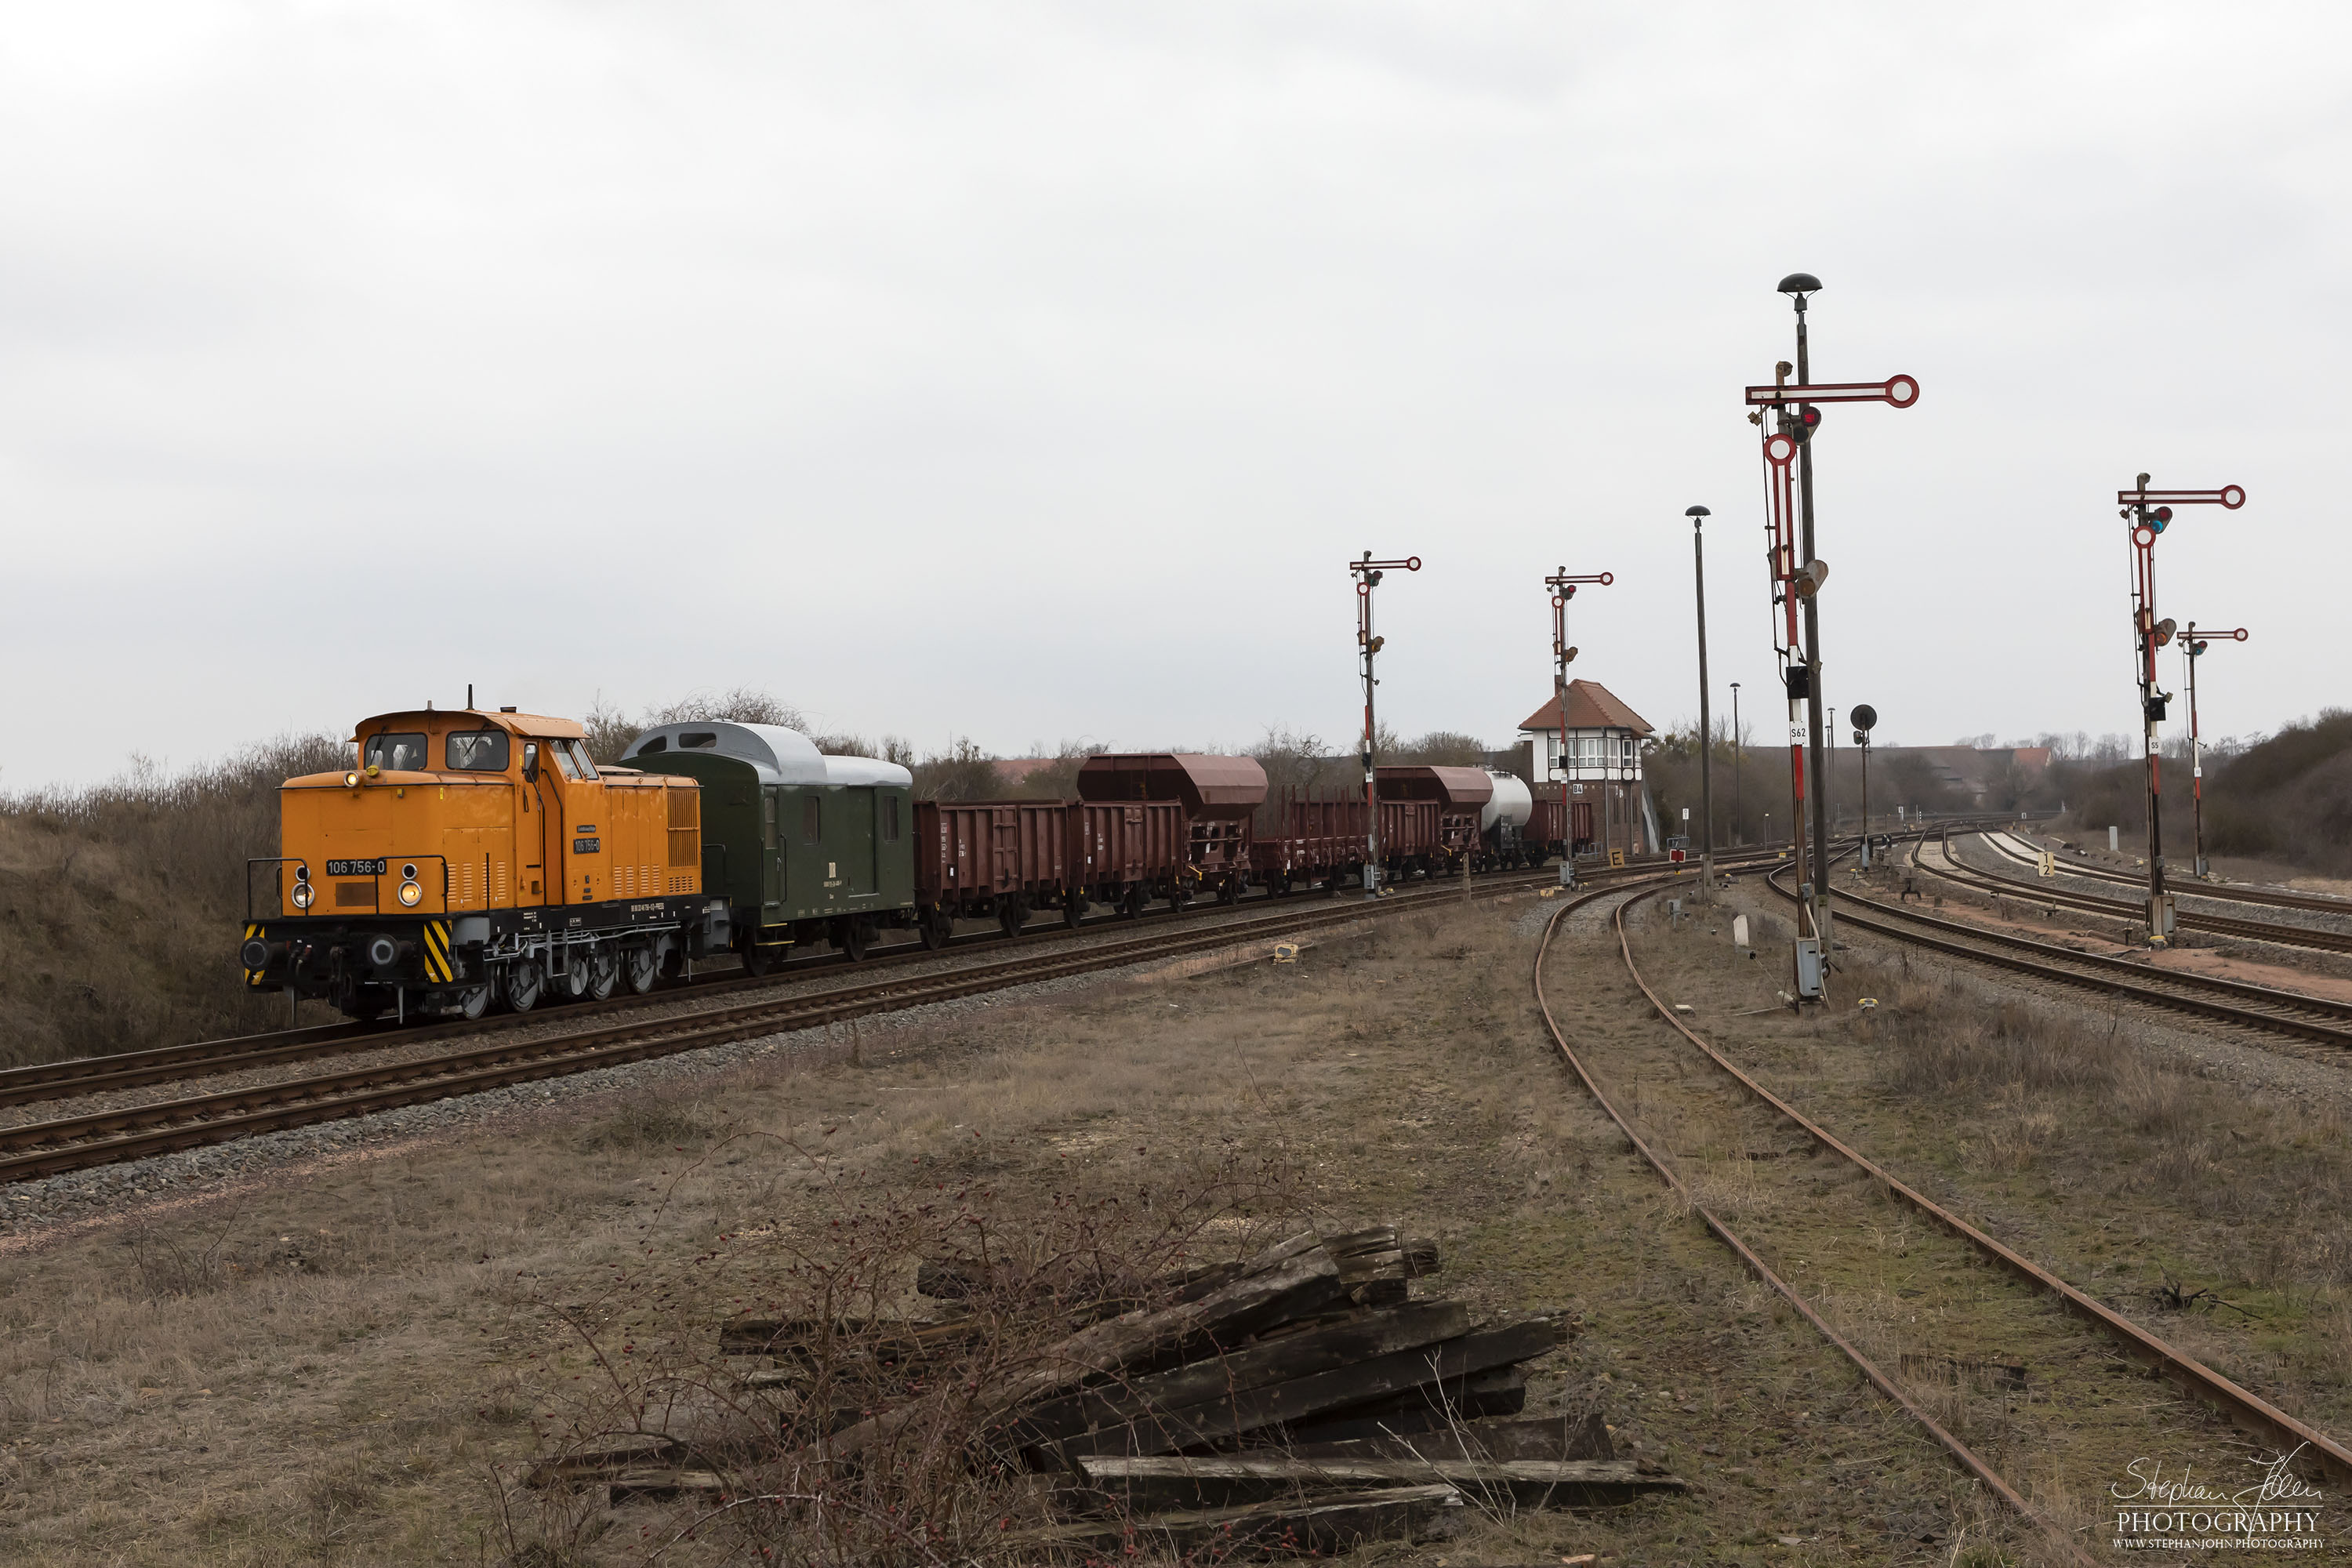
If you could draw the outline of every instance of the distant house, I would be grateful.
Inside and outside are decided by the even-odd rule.
[[[1579,823],[1572,836],[1581,842],[1589,831],[1597,847],[1622,847],[1633,854],[1655,850],[1658,837],[1643,775],[1642,744],[1656,733],[1647,721],[1598,682],[1577,679],[1566,686],[1566,727],[1563,734],[1560,696],[1557,693],[1519,725],[1529,756],[1530,782],[1539,797],[1556,798],[1559,786],[1565,783],[1572,807],[1580,803],[1598,809],[1590,830]]]
[[[994,759],[990,764],[996,775],[999,787],[1009,790],[1020,788],[1032,772],[1049,763],[1052,759],[1026,758]]]

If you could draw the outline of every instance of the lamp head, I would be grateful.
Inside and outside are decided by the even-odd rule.
[[[1710,508],[1701,505],[1695,505],[1686,509],[1685,516],[1696,519],[1711,515]]]
[[[1823,286],[1817,278],[1809,273],[1798,272],[1785,276],[1778,285],[1778,291],[1800,297],[1820,290]]]

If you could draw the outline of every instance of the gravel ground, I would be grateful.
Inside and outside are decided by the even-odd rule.
[[[1010,958],[1076,952],[1156,931],[1208,930],[1248,918],[1306,910],[1327,900],[1304,894],[1278,902],[1254,900],[1228,910],[1199,910],[1185,922],[1102,921],[1068,934],[1058,925],[1034,924],[1029,942],[982,941],[883,968],[823,963],[761,990],[656,992],[639,1005],[599,1013],[562,1005],[516,1017],[504,1029],[454,1037],[425,1033],[385,1037],[356,1050],[88,1095],[73,1095],[70,1085],[61,1085],[58,1098],[0,1108],[0,1128],[140,1107],[200,1093],[227,1092],[311,1076],[329,1062],[336,1071],[404,1063],[478,1046],[532,1041],[571,1034],[583,1026],[656,1022],[759,1001],[782,1000],[889,979],[909,983]],[[732,979],[730,972],[714,972],[714,978]]]
[[[582,1114],[613,1097],[654,1084],[703,1078],[774,1054],[836,1048],[847,1030],[865,1039],[1087,989],[1183,970],[1191,973],[1237,962],[1228,950],[1175,959],[1158,955],[1114,969],[1027,983],[858,1020],[855,1025],[798,1029],[605,1068],[12,1184],[0,1203],[0,1251],[11,1250],[117,1215],[128,1200],[189,1201],[216,1197],[302,1164],[385,1156],[424,1142],[479,1134],[519,1117]],[[747,999],[740,992],[722,996],[686,996],[625,1014],[630,1021],[694,1013]],[[184,1082],[77,1100],[72,1113],[177,1096],[188,1089]],[[982,945],[898,970],[908,980],[1003,955],[1010,950]],[[445,1040],[417,1042],[337,1058],[337,1066],[429,1055],[452,1047]],[[205,1090],[307,1072],[311,1063],[205,1079]],[[519,1026],[526,1038],[564,1032],[579,1021],[557,1012]],[[784,994],[856,982],[865,975],[828,967]],[[1119,922],[1090,941],[1086,936],[1055,949],[1065,952],[1135,934],[1133,922]],[[1363,929],[1351,925],[1325,930],[1304,942],[1327,942]],[[1554,906],[1545,901],[1529,913],[1538,931]],[[57,1101],[15,1109],[56,1116]],[[1288,908],[1312,908],[1314,899],[1293,899]]]
[[[2081,989],[1934,955],[1927,960],[1948,977],[1985,999],[2027,998],[2040,1010],[2060,1012],[2080,1027],[2104,1030],[2117,1015],[2131,1019],[2135,1038],[2198,1076],[2282,1096],[2312,1109],[2331,1108],[2339,1114],[2352,1113],[2352,1058],[2326,1045],[2191,1019],[2156,1006],[2119,1000],[2105,1005],[2091,1005]],[[1884,963],[1899,963],[1906,945],[1848,924],[1837,927],[1838,942]],[[1752,913],[1777,914],[1788,906],[1758,887],[1737,904]]]
[[[796,1030],[360,1117],[11,1184],[0,1212],[0,1250],[13,1250],[37,1238],[116,1215],[129,1199],[216,1197],[299,1163],[392,1154],[423,1141],[480,1134],[517,1117],[583,1111],[613,1097],[653,1084],[709,1076],[761,1058],[837,1047],[850,1026]],[[1167,958],[1153,958],[1118,968],[1030,983],[858,1020],[854,1028],[861,1040],[928,1026],[976,1013],[1151,975],[1170,967]]]
[[[2174,944],[2177,951],[2203,952],[2340,979],[2352,979],[2352,953],[2183,928]],[[2126,947],[2138,945],[2143,923],[2127,912],[2105,918],[2087,910],[2061,908],[2057,917],[2088,935]],[[2250,911],[2246,906],[2222,906],[2228,919],[2258,919],[2316,930],[2330,929],[2326,917],[2311,912],[2302,921],[2272,920],[2273,915],[2294,916],[2295,910]],[[1963,857],[1956,845],[1949,857],[1962,868],[1984,875],[2005,876],[2015,868],[1979,847],[1977,860]],[[2035,884],[2019,881],[2010,900],[2020,910],[2034,910]],[[1939,852],[1935,846],[1922,845],[1916,868],[1927,877],[1936,878],[1939,862],[1927,857]],[[1951,881],[1948,885],[1966,902],[1991,897],[1979,889]],[[2112,883],[2102,887],[2094,883],[2086,890],[2113,900],[2116,890]],[[2261,984],[2294,985],[2279,979],[2246,974]],[[2057,878],[2062,890],[2072,891],[2074,879]]]
[[[2352,935],[2352,910],[2342,915],[2286,906],[2252,905],[2242,900],[2199,896],[2194,878],[2175,874],[2168,887],[2182,907],[2212,916]],[[2015,879],[2027,868],[1988,845],[1974,842],[1980,835],[1955,839],[1953,854],[1963,867]],[[2134,898],[2132,888],[2108,879],[2071,874],[2067,868],[2073,857],[2062,850],[2057,860],[2059,874],[2053,880],[2062,890],[2082,892],[2112,900]],[[1963,844],[1975,848],[1974,858],[1959,853]],[[2232,884],[2250,891],[2263,891],[2261,885]],[[2237,941],[2242,939],[2213,937],[2217,941]]]

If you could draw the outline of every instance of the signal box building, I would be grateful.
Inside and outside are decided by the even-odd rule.
[[[1562,784],[1567,785],[1572,853],[1621,849],[1629,855],[1657,852],[1659,847],[1642,772],[1642,743],[1654,736],[1654,730],[1641,716],[1597,682],[1576,679],[1566,686],[1567,721],[1563,744],[1560,700],[1556,694],[1518,727],[1528,742],[1531,785],[1539,811],[1548,801],[1556,812]]]

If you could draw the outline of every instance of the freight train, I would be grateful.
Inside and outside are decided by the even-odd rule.
[[[943,946],[958,919],[994,920],[1010,935],[1049,909],[1075,926],[1097,904],[1135,918],[1153,902],[1236,901],[1253,885],[1282,896],[1307,885],[1337,889],[1360,877],[1370,852],[1366,801],[1293,793],[1270,802],[1264,770],[1250,757],[1180,753],[1097,754],[1080,767],[1075,801],[918,801],[910,772],[891,762],[823,754],[803,734],[778,726],[702,721],[658,725],[635,737],[615,766],[593,762],[577,721],[503,710],[427,709],[368,718],[356,727],[349,769],[289,779],[281,787],[281,853],[250,864],[241,960],[248,988],[325,1000],[356,1019],[525,1012],[545,1002],[644,992],[723,955],[759,975],[794,951],[824,942],[855,962],[883,930],[913,931],[927,948]],[[1389,879],[1534,865],[1573,847],[1547,835],[1523,781],[1483,768],[1402,766],[1379,769],[1381,861]]]

